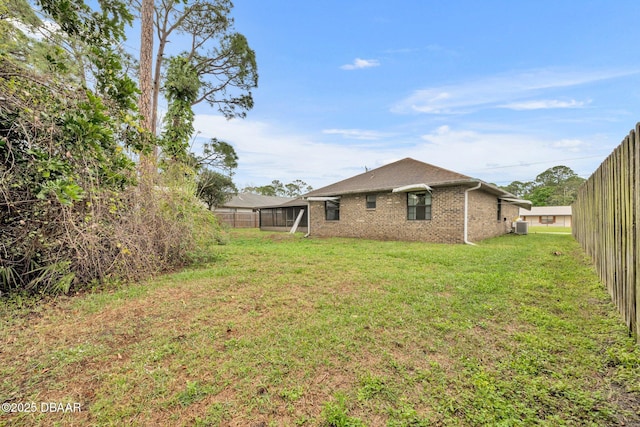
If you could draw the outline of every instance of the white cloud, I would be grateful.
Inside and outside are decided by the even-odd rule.
[[[471,81],[466,81],[459,84],[440,86],[417,90],[394,105],[390,111],[397,113],[414,113],[445,114],[462,113],[483,108],[491,108],[518,105],[524,109],[539,108],[567,108],[580,106],[578,101],[563,102],[559,101],[542,101],[538,104],[528,103],[518,103],[514,100],[525,98],[543,92],[601,81],[638,73],[638,70],[624,71],[613,70],[580,72],[547,70],[543,69],[517,73],[508,73],[490,76]]]
[[[343,139],[332,141],[331,136],[362,132],[382,135],[384,132],[335,129],[329,129],[315,135],[305,134],[264,122],[248,120],[226,120],[220,116],[208,115],[197,115],[194,125],[196,130],[201,132],[197,137],[202,143],[214,136],[233,145],[239,156],[239,166],[233,179],[240,188],[249,185],[263,185],[275,179],[285,182],[301,179],[316,188],[321,187],[364,172],[366,167],[371,169],[401,158],[410,157],[490,182],[505,185],[515,180],[531,180],[542,171],[559,164],[565,164],[581,175],[590,175],[607,155],[597,156],[593,147],[603,150],[602,142],[594,143],[577,139],[551,139],[515,132],[480,131],[442,126],[420,136],[402,136],[402,144],[398,134],[393,138],[372,141],[364,139],[355,144],[349,144]]]
[[[590,101],[580,101],[572,100],[568,101],[554,100],[533,100],[529,101],[515,102],[502,105],[499,107],[515,110],[527,110],[550,109],[575,108],[580,108],[590,103]]]
[[[348,145],[322,141],[321,135],[315,136],[301,134],[295,131],[283,130],[268,123],[249,120],[227,120],[220,116],[206,115],[197,115],[193,127],[200,132],[199,137],[204,142],[213,137],[223,140],[233,145],[239,157],[239,165],[234,181],[241,187],[252,184],[261,185],[268,183],[275,179],[287,182],[300,179],[317,188],[365,171],[365,166],[371,168],[380,166],[391,156],[387,155],[391,150],[363,145]]]
[[[352,70],[368,68],[380,66],[380,61],[373,59],[365,59],[357,58],[350,64],[346,64],[339,67],[344,70]]]
[[[578,152],[585,144],[582,140],[576,139],[562,139],[553,143],[553,147],[558,148],[564,148],[574,152]]]
[[[384,133],[370,130],[352,129],[326,129],[322,131],[324,134],[335,135],[341,135],[345,138],[349,139],[364,140],[377,140],[385,137],[390,135]]]
[[[530,180],[546,169],[562,163],[573,168],[578,173],[591,173],[605,157],[599,157],[592,152],[590,144],[578,139],[568,139],[554,140],[515,132],[495,133],[452,129],[448,126],[441,126],[432,132],[421,136],[424,144],[415,148],[414,154],[418,159],[468,175],[501,185],[505,185],[515,180]]]

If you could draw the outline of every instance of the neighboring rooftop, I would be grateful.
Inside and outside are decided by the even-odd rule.
[[[230,200],[219,207],[232,208],[256,208],[264,206],[279,205],[296,199],[292,198],[275,196],[267,196],[250,193],[240,193],[233,196]]]
[[[288,199],[283,203],[270,204],[262,206],[258,206],[258,208],[279,208],[294,207],[307,206],[308,202],[299,196],[298,198],[294,198]]]
[[[547,216],[551,215],[560,216],[560,215],[571,216],[572,214],[572,210],[571,206],[544,206],[540,207],[533,207],[529,210],[520,208],[519,213],[520,216]]]

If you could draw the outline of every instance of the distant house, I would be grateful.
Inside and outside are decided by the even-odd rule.
[[[571,206],[545,206],[541,207],[532,207],[529,209],[520,209],[519,214],[522,220],[529,222],[529,225],[536,226],[545,226],[568,227],[572,227],[572,210]]]
[[[267,196],[250,193],[240,193],[235,195],[227,202],[222,205],[215,208],[214,212],[221,222],[235,228],[255,228],[259,227],[259,207],[267,205],[278,205],[295,199],[275,196]]]
[[[337,236],[391,240],[399,240],[450,243],[470,243],[510,232],[512,222],[518,215],[518,207],[530,207],[530,202],[518,199],[513,195],[493,185],[465,175],[409,158],[401,160],[366,172],[308,193],[302,196],[308,201],[310,212],[308,233],[312,236]]]

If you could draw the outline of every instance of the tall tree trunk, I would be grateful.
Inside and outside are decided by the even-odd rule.
[[[158,106],[160,86],[161,73],[164,56],[164,49],[166,45],[166,34],[163,30],[162,35],[159,41],[159,46],[156,58],[155,70],[152,85],[151,123],[151,130],[153,135],[155,135],[157,131],[158,111]]]
[[[141,127],[151,135],[154,127],[152,123],[153,116],[152,107],[152,67],[154,36],[153,30],[154,14],[154,0],[142,0],[141,11],[141,45],[140,50],[139,79],[141,92],[138,106],[142,122]],[[140,162],[147,163],[150,171],[155,163],[157,156],[157,147],[154,142],[151,157],[144,155]],[[146,169],[144,164],[142,169]]]

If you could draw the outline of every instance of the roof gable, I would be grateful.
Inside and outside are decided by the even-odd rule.
[[[430,186],[445,185],[445,184],[477,182],[477,180],[465,175],[410,158],[406,158],[355,176],[307,193],[304,197],[324,196],[381,191],[386,191],[396,188],[416,184],[426,184]]]

